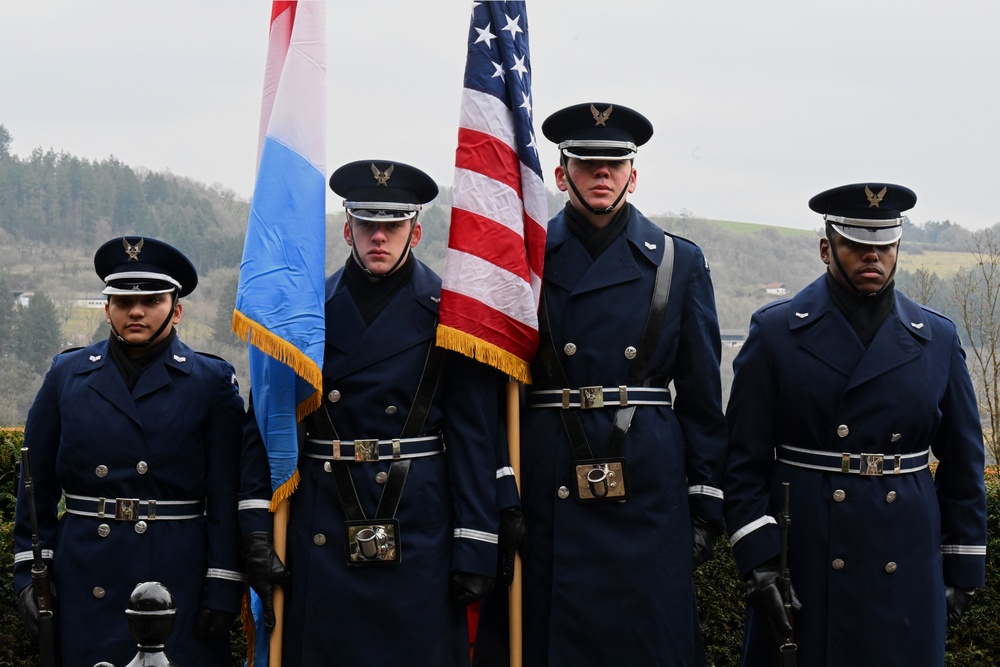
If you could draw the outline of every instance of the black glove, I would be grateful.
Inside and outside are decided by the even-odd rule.
[[[213,640],[228,639],[235,618],[235,614],[228,612],[205,608],[200,608],[197,614],[194,633],[196,638],[202,640]]]
[[[501,581],[509,587],[513,581],[515,556],[516,552],[520,552],[523,558],[526,554],[528,547],[528,537],[527,526],[521,508],[516,506],[506,508],[500,511],[500,523],[498,544],[501,561]]]
[[[33,583],[30,583],[19,593],[17,606],[19,615],[33,638],[38,636],[40,613],[34,596]],[[55,606],[56,596],[55,587],[50,583],[50,590],[51,604]]]
[[[26,626],[30,634],[33,638],[38,636],[39,617],[39,613],[33,592],[33,584],[29,584],[19,592],[17,609],[20,617]]]
[[[247,581],[261,599],[265,626],[268,631],[273,630],[275,623],[275,616],[273,608],[273,585],[285,586],[288,581],[288,573],[280,559],[274,550],[271,533],[260,531],[241,535],[241,552],[245,560]]]
[[[456,571],[451,574],[450,585],[450,595],[459,605],[468,605],[479,600],[492,591],[494,584],[494,578],[485,575]]]
[[[713,524],[697,516],[692,516],[693,548],[693,567],[695,569],[704,563],[712,559],[714,552],[714,545],[719,536],[721,531]]]
[[[949,586],[945,586],[945,591],[947,610],[947,626],[957,625],[970,605],[974,594],[974,590],[961,589]]]
[[[747,594],[747,602],[753,606],[756,611],[767,619],[773,637],[779,642],[783,642],[792,635],[792,628],[785,614],[784,606],[777,564],[772,560],[754,569],[746,580]],[[801,610],[801,605],[790,582],[788,583],[792,610],[797,611]]]

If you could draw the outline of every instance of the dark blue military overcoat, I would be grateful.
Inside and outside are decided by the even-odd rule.
[[[292,496],[287,563],[292,574],[285,624],[283,660],[289,666],[378,664],[438,667],[469,663],[466,610],[449,599],[449,575],[453,570],[494,576],[497,565],[496,453],[499,413],[497,390],[500,377],[493,369],[456,354],[447,353],[447,364],[421,434],[442,434],[446,449],[445,454],[412,459],[397,514],[402,542],[399,565],[350,567],[346,563],[344,515],[328,461],[299,456],[300,485]],[[407,417],[435,334],[441,279],[417,260],[411,279],[367,327],[344,281],[335,273],[327,284],[337,286],[327,302],[324,370],[325,405],[341,440],[399,438]],[[384,486],[380,474],[389,471],[390,460],[350,464],[350,472],[366,517],[374,516]]]
[[[725,484],[727,525],[741,574],[779,554],[779,532],[774,520],[780,510],[780,483],[790,482],[790,568],[793,585],[803,606],[794,621],[800,664],[814,667],[939,666],[944,663],[946,612],[944,585],[971,588],[984,584],[985,529],[984,454],[977,404],[954,323],[896,291],[894,307],[866,349],[833,302],[823,276],[793,298],[762,307],[752,318],[748,339],[734,363],[735,377],[727,413],[730,430],[730,451]],[[882,477],[810,469],[775,461],[777,445],[844,454],[885,454]],[[771,665],[763,618],[748,613],[744,665]],[[894,457],[928,450],[940,461],[934,479],[929,469],[893,475]]]
[[[726,434],[720,395],[720,340],[709,268],[700,248],[685,239],[670,237],[632,207],[624,232],[594,261],[567,227],[562,212],[549,222],[545,266],[544,292],[555,350],[571,387],[625,385],[630,362],[628,348],[638,346],[650,306],[655,273],[668,241],[675,245],[669,301],[650,365],[651,386],[664,387],[672,380],[677,392],[672,405],[638,405],[623,444],[632,496],[625,503],[578,504],[567,491],[576,483],[573,453],[558,408],[523,408],[521,440],[522,500],[530,535],[530,549],[524,561],[524,663],[527,667],[571,665],[704,665],[692,575],[691,514],[721,522],[721,476],[724,463]],[[595,457],[602,456],[615,407],[579,411]],[[530,391],[546,388],[536,360]]]
[[[125,666],[138,650],[127,625],[125,610],[136,583],[158,580],[172,592],[177,608],[177,623],[166,645],[167,655],[179,665],[232,665],[228,641],[206,642],[193,638],[194,622],[199,607],[238,613],[244,586],[237,528],[237,486],[244,411],[232,365],[224,361],[197,353],[177,339],[144,371],[131,393],[108,352],[108,340],[56,356],[28,415],[24,441],[30,452],[41,540],[58,596],[57,618],[63,665],[91,667],[99,660]],[[182,520],[163,518],[133,522],[114,519],[115,498],[154,500],[164,509],[172,501],[207,500],[200,518]],[[15,587],[19,590],[31,582],[31,534],[22,478],[15,527]],[[109,499],[105,518],[68,513],[56,519],[62,492],[76,496]],[[97,512],[96,504],[83,510]]]

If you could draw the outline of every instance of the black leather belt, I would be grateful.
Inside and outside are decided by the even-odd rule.
[[[789,445],[779,445],[777,449],[777,460],[793,466],[823,471],[866,476],[883,476],[917,472],[929,466],[929,449],[918,452],[892,454],[878,453],[840,453],[802,448]]]
[[[202,500],[142,500],[134,498],[89,497],[66,493],[66,512],[75,515],[132,522],[142,520],[183,520],[201,518],[205,515],[206,502]]]

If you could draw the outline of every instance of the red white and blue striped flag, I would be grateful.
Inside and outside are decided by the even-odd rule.
[[[495,367],[524,382],[530,382],[530,364],[538,345],[538,305],[540,296],[547,218],[547,202],[533,128],[526,2],[473,2],[462,100],[448,248],[445,263],[437,343]]]
[[[326,101],[326,22],[324,1],[273,1],[261,110],[256,179],[248,222],[232,329],[249,343],[250,380],[254,411],[271,467],[272,511],[293,493],[298,480],[297,422],[321,404],[323,351],[325,334],[324,317],[326,161],[325,151]],[[268,665],[268,638],[261,625],[260,602],[252,595],[251,606],[258,624],[251,663],[261,667]]]

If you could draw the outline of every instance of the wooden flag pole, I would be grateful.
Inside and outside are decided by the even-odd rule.
[[[522,595],[522,566],[520,554],[515,552],[513,580],[509,589],[509,633],[510,663],[511,667],[521,667],[523,658]],[[507,384],[507,427],[510,464],[514,473],[514,480],[520,493],[520,449],[519,426],[519,382],[511,379]]]
[[[269,667],[282,667],[282,644],[284,609],[284,589],[280,586],[273,586],[272,591],[273,606],[275,617],[275,625],[270,635],[269,656]],[[287,529],[290,516],[290,501],[286,498],[280,502],[274,515],[273,530],[273,539],[275,552],[283,563],[287,562],[286,557]]]

